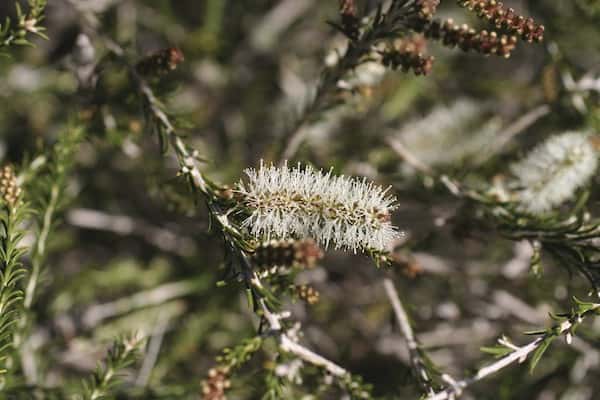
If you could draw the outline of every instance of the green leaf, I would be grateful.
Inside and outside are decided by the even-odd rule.
[[[582,301],[575,297],[573,297],[573,301],[575,302],[576,308],[575,312],[578,314],[584,314],[590,311],[596,310],[600,308],[600,304],[595,303],[591,302],[586,302]]]
[[[513,352],[513,349],[510,348],[505,346],[500,345],[496,345],[496,346],[485,347],[481,347],[480,350],[481,351],[485,353],[493,355],[498,358],[503,357]]]
[[[535,351],[531,359],[529,369],[530,373],[532,373],[541,359],[541,358],[552,342],[556,336],[548,336],[544,338],[538,347]]]
[[[548,334],[548,330],[534,330],[532,331],[527,331],[523,333],[526,335],[535,336],[539,335],[543,335]]]

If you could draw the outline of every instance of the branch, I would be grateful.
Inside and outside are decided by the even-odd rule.
[[[349,372],[340,366],[299,344],[295,341],[291,339],[283,329],[280,321],[284,315],[276,314],[270,311],[264,299],[260,299],[259,301],[264,317],[268,323],[270,328],[269,333],[274,334],[278,337],[279,343],[281,350],[295,355],[305,361],[319,367],[322,367],[335,376],[339,378],[346,378],[350,376]],[[262,289],[262,284],[256,274],[253,274],[252,284]]]
[[[431,383],[432,381],[421,354],[421,350],[415,337],[406,312],[392,281],[387,277],[383,282],[384,288],[394,310],[398,324],[403,335],[407,342],[407,346],[410,354],[410,360],[416,377],[424,391],[430,395],[434,393]]]
[[[206,283],[201,279],[195,279],[169,283],[116,300],[108,303],[93,305],[84,311],[81,318],[81,322],[86,329],[91,329],[100,324],[104,320],[139,309],[159,305],[171,300],[197,293]]]
[[[429,396],[424,400],[449,400],[454,399],[461,394],[464,389],[487,377],[500,371],[516,362],[523,363],[529,356],[537,350],[543,351],[542,346],[547,346],[549,341],[558,336],[566,335],[567,343],[571,343],[573,329],[580,324],[585,316],[591,313],[597,313],[600,308],[600,304],[585,303],[585,311],[572,313],[569,317],[556,326],[526,345],[521,347],[514,345],[503,338],[499,340],[500,344],[507,348],[513,349],[512,352],[493,363],[487,365],[476,372],[473,376],[459,381],[455,381],[446,375],[442,377],[449,383],[449,387],[439,392]],[[536,353],[538,359],[531,362],[537,362],[542,353]],[[583,303],[577,303],[580,307]]]

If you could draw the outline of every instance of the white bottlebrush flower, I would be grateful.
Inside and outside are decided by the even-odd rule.
[[[430,167],[437,167],[455,164],[468,159],[474,159],[491,150],[491,145],[498,136],[500,129],[499,120],[495,119],[483,122],[483,111],[480,105],[470,100],[462,99],[456,101],[450,107],[441,106],[436,108],[424,117],[405,124],[400,131],[394,137],[401,145],[421,162]],[[405,173],[410,174],[412,171],[406,169]]]
[[[532,214],[540,214],[550,210],[573,197],[577,189],[585,185],[591,178],[597,168],[597,153],[587,134],[576,132],[568,132],[550,138],[535,148],[522,160],[511,166],[511,171],[517,179],[516,184],[519,188],[516,195],[521,210]]]
[[[239,183],[238,190],[242,197],[245,205],[251,210],[251,215],[242,223],[253,235],[263,238],[313,238],[324,246],[352,250],[367,249],[386,250],[399,233],[390,222],[390,214],[394,207],[395,198],[387,194],[387,190],[366,181],[342,176],[333,176],[331,172],[318,171],[309,166],[302,169],[298,166],[291,168],[286,165],[282,167],[266,166],[261,162],[260,169],[246,169],[248,181]]]

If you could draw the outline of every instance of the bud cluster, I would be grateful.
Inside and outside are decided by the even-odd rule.
[[[394,69],[401,69],[405,72],[412,70],[416,76],[426,75],[431,71],[434,61],[434,57],[426,55],[426,48],[427,43],[425,38],[421,35],[411,35],[411,36],[394,41],[392,45],[387,47],[382,53],[382,61],[385,66]]]
[[[414,26],[416,30],[421,32],[428,38],[441,41],[447,47],[457,47],[464,51],[473,51],[487,55],[496,55],[507,58],[510,57],[511,53],[515,48],[517,43],[517,37],[498,33],[494,31],[489,32],[486,30],[478,31],[470,27],[466,24],[458,25],[451,19],[443,21],[436,19]]]
[[[318,303],[320,297],[320,293],[315,289],[311,286],[307,285],[297,285],[295,287],[296,293],[300,299],[311,305]]]
[[[316,266],[317,261],[323,257],[323,252],[314,240],[310,239],[297,240],[289,239],[284,239],[280,240],[272,240],[261,243],[255,250],[251,257],[253,264],[261,268],[280,267],[292,267],[312,269]]]
[[[202,400],[226,400],[225,391],[231,387],[231,383],[229,379],[229,375],[230,371],[228,367],[218,366],[220,367],[212,368],[209,370],[207,379],[202,381]]]
[[[458,0],[459,5],[477,13],[479,17],[494,25],[500,32],[489,30],[477,30],[466,24],[456,24],[452,19],[442,20],[433,18],[440,1],[430,0],[419,0],[417,4],[417,11],[414,17],[409,19],[409,25],[412,30],[422,33],[429,39],[441,41],[443,45],[450,47],[457,47],[464,51],[473,51],[487,55],[496,55],[508,58],[516,46],[519,37],[526,42],[542,42],[544,35],[544,27],[535,23],[534,19],[524,17],[511,8],[505,8],[503,3],[493,0]]]
[[[598,153],[589,135],[581,132],[568,132],[553,136],[533,149],[525,158],[511,166],[511,170],[516,179],[515,185],[517,189],[515,195],[520,210],[527,213],[537,215],[547,212],[574,197],[577,190],[585,185],[593,177],[598,166]]]
[[[440,0],[417,0],[418,14],[421,19],[431,20],[436,12],[438,7],[440,3]]]
[[[459,5],[468,9],[476,12],[480,18],[483,18],[493,24],[499,29],[503,29],[520,36],[524,40],[528,42],[542,42],[545,29],[543,25],[536,24],[533,18],[520,15],[512,8],[505,8],[502,2],[494,0],[458,0]]]
[[[0,195],[4,203],[6,203],[10,208],[14,207],[18,203],[21,193],[21,189],[18,184],[17,179],[12,166],[10,165],[4,165],[0,170]]]

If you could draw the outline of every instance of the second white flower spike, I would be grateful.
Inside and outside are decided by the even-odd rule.
[[[333,176],[331,172],[318,171],[309,166],[302,168],[298,166],[291,168],[286,165],[282,167],[266,166],[261,162],[259,169],[246,169],[248,181],[238,183],[238,192],[242,195],[244,204],[252,211],[243,224],[253,235],[263,238],[312,238],[324,246],[355,251],[360,250],[386,250],[394,239],[401,235],[391,222],[391,212],[395,207],[396,199],[387,193],[389,188],[385,189],[363,179],[350,178],[342,176]]]
[[[598,154],[588,135],[577,132],[567,132],[560,135],[553,136],[532,150],[530,154],[519,162],[511,166],[512,173],[516,176],[519,189],[517,193],[517,199],[520,209],[531,214],[541,214],[548,211],[573,197],[577,189],[585,185],[592,177],[598,166]]]

